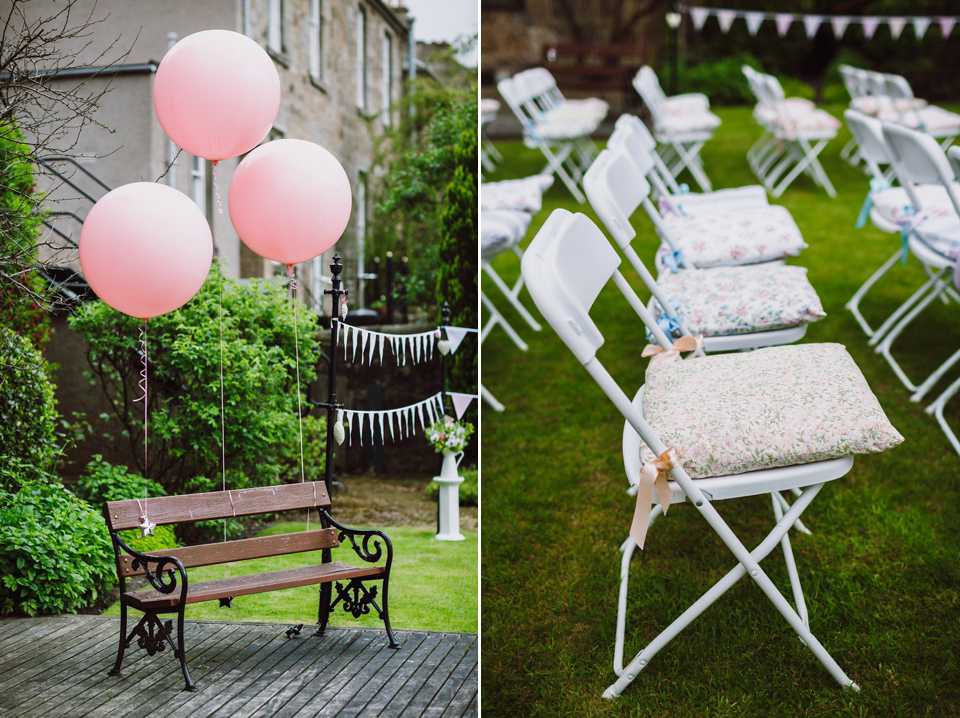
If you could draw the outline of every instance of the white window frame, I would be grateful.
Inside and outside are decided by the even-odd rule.
[[[381,98],[383,109],[381,116],[381,120],[386,127],[392,125],[393,83],[393,36],[385,30],[382,41],[382,79]]]
[[[356,213],[357,221],[356,227],[357,269],[358,308],[365,308],[364,294],[366,274],[365,264],[366,260],[365,254],[367,234],[367,190],[368,178],[365,172],[358,173]]]
[[[194,156],[191,165],[191,197],[206,218],[208,214],[207,199],[207,187],[208,183],[207,178],[207,160],[201,157]]]
[[[267,45],[269,50],[279,55],[285,55],[285,46],[283,26],[284,14],[283,0],[268,0],[267,5]]]
[[[358,7],[356,27],[356,70],[357,74],[356,81],[356,103],[359,110],[366,111],[367,105],[367,69],[366,34],[367,15],[366,10],[362,5]]]
[[[324,29],[323,6],[323,0],[311,0],[311,9],[309,21],[309,74],[314,80],[320,82],[324,80],[323,65],[323,33]]]

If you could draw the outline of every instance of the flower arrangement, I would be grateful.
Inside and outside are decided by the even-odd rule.
[[[436,452],[441,453],[449,451],[462,452],[474,430],[472,423],[454,420],[451,416],[445,416],[425,429],[425,433],[428,440],[433,446]]]

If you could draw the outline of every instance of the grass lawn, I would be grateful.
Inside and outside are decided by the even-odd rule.
[[[463,531],[465,541],[434,541],[435,531],[406,527],[384,528],[393,545],[394,554],[389,593],[391,625],[393,629],[447,631],[476,633],[478,629],[477,532]],[[315,624],[317,620],[318,586],[307,586],[279,591],[237,597],[232,608],[220,608],[215,601],[187,606],[186,618],[192,620],[225,620]],[[192,569],[188,572],[191,582],[300,566],[320,560],[320,552],[313,552]],[[355,619],[339,607],[331,617],[331,625],[382,627],[384,623],[374,614]],[[274,525],[261,534],[294,532],[305,529],[304,523],[282,523]],[[334,551],[334,559],[352,562],[353,552],[348,544]],[[119,615],[119,603],[106,610],[104,615]]]
[[[485,716],[957,716],[960,706],[960,460],[923,404],[914,404],[885,361],[873,352],[845,304],[865,278],[892,253],[900,238],[854,225],[868,187],[867,177],[838,158],[849,135],[845,128],[820,157],[839,194],[835,200],[802,176],[775,202],[789,208],[810,247],[790,263],[805,266],[829,316],[809,328],[805,341],[845,344],[906,442],[889,453],[859,457],[847,477],[827,485],[803,517],[813,536],[794,533],[792,540],[814,633],[862,690],[858,695],[841,689],[750,580],[741,581],[655,657],[620,698],[606,702],[600,694],[615,678],[612,668],[621,541],[627,536],[633,509],[620,455],[623,419],[551,330],[533,333],[484,278],[484,289],[531,347],[520,353],[502,330],[496,328],[482,346],[482,383],[508,408],[502,413],[484,410],[482,430],[482,693]],[[625,655],[630,658],[736,562],[692,506],[678,505],[652,529],[644,551],[633,558]],[[909,376],[922,378],[960,346],[960,309],[935,302],[902,336],[894,348]],[[748,108],[719,108],[723,124],[701,154],[716,189],[756,183],[744,155],[760,133]],[[614,291],[599,296],[592,313],[604,332],[637,333],[636,342],[601,349],[603,362],[626,388],[641,385],[646,362],[639,354],[646,341]],[[894,268],[861,306],[875,326],[926,278],[914,258],[905,266]],[[748,546],[756,545],[772,524],[769,496],[716,506]],[[489,179],[524,177],[542,170],[544,158],[516,141],[497,144],[506,159]],[[527,242],[555,207],[595,215],[557,180],[529,231]],[[651,259],[658,244],[651,221],[638,215],[636,249],[643,259]],[[776,550],[762,565],[786,596],[791,596],[781,553]],[[510,283],[519,273],[519,261],[509,252],[495,260],[497,271]],[[949,422],[960,430],[960,397],[947,407]],[[928,397],[930,401],[959,374],[955,367]],[[641,286],[625,261],[620,270]],[[825,108],[842,118],[842,106]],[[520,298],[533,311],[528,294]]]

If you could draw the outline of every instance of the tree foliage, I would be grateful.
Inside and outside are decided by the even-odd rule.
[[[225,278],[216,266],[197,296],[180,309],[146,322],[149,456],[144,457],[144,408],[139,402],[142,361],[139,322],[98,301],[87,305],[70,319],[72,326],[86,335],[91,373],[113,408],[96,434],[106,438],[104,452],[108,456],[117,436],[127,439],[128,450],[124,458],[142,475],[161,484],[168,494],[219,489],[224,462],[228,489],[300,478],[300,436],[297,413],[299,393],[300,407],[307,408],[302,389],[315,378],[319,350],[315,339],[316,317],[305,305],[294,305],[278,285],[260,280],[244,284]],[[325,420],[307,416],[302,420],[305,478],[322,478]],[[223,351],[223,401],[225,445],[221,440],[220,355]],[[222,344],[219,332],[222,301]],[[297,355],[300,381],[297,389]]]
[[[446,188],[453,179],[459,162],[457,153],[463,132],[476,132],[478,116],[476,72],[459,66],[452,59],[456,47],[436,62],[446,62],[450,70],[443,83],[431,78],[419,78],[412,81],[397,114],[401,120],[378,139],[376,165],[388,168],[374,187],[375,215],[371,228],[371,242],[375,252],[391,251],[409,257],[409,274],[403,286],[408,302],[429,307],[433,304],[439,257],[437,251],[443,229]]]

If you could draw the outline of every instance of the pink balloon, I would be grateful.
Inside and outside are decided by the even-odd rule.
[[[294,264],[316,257],[335,244],[348,224],[352,207],[352,196],[349,181],[343,168],[332,154],[318,145],[303,140],[285,139],[266,143],[253,150],[239,164],[232,178],[228,198],[229,212],[234,228],[247,246],[261,256],[286,264]]]
[[[154,106],[161,126],[175,144],[194,155],[216,161],[238,156],[252,149],[266,137],[277,117],[280,101],[280,84],[276,67],[263,48],[245,35],[227,30],[208,30],[192,34],[177,42],[167,53],[157,69],[154,86]]]
[[[168,186],[147,182],[140,182],[121,186],[104,195],[89,212],[81,230],[79,241],[79,258],[83,274],[98,297],[117,310],[140,319],[146,319],[175,310],[191,299],[200,289],[210,270],[213,252],[211,231],[203,213],[186,195]]]

